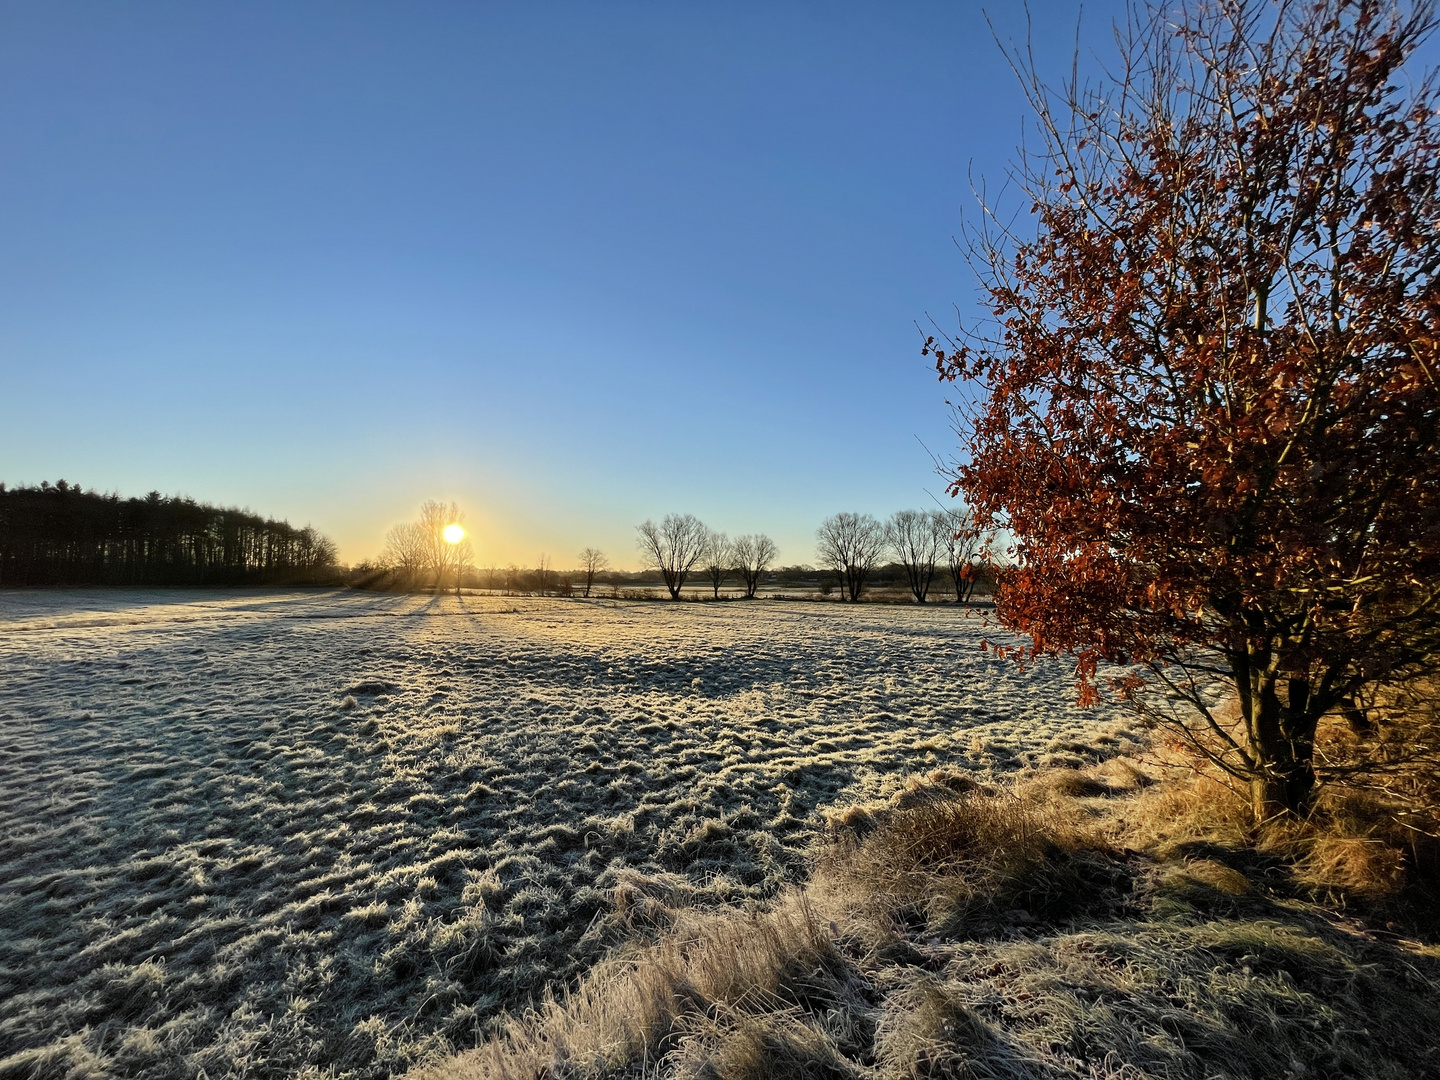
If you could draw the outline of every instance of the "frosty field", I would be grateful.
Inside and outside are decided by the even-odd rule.
[[[582,971],[645,916],[646,898],[685,896],[700,905],[767,895],[800,873],[823,806],[882,795],[908,775],[939,766],[998,772],[1067,759],[1127,735],[1125,715],[1072,709],[1072,674],[1059,663],[1023,671],[980,651],[981,618],[952,609],[773,602],[694,604],[461,597],[404,597],[336,592],[208,593],[0,593],[0,1075],[182,1077],[389,1076],[430,1052],[473,1045],[488,1017]]]

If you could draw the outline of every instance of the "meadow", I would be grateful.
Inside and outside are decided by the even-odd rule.
[[[479,1043],[496,1018],[586,974],[613,947],[675,909],[703,912],[781,896],[803,876],[828,809],[892,798],[910,776],[940,770],[990,780],[1043,766],[1074,767],[1138,747],[1142,735],[1124,712],[1073,709],[1072,672],[1052,661],[1022,669],[981,650],[984,616],[949,607],[859,606],[773,601],[709,604],[311,592],[93,591],[0,593],[0,1077],[384,1077]]]

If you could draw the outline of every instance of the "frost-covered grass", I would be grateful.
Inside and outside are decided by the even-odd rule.
[[[941,765],[995,774],[1039,763],[1076,763],[1088,747],[1129,738],[1122,716],[1073,710],[1070,672],[1046,663],[1023,672],[980,651],[981,621],[954,609],[766,602],[713,605],[332,593],[95,592],[0,595],[0,1075],[189,1077],[327,1075],[381,1078],[433,1052],[475,1045],[487,1020],[584,971],[652,913],[771,896],[803,875],[804,854],[822,824],[819,806],[887,797],[905,776]]]

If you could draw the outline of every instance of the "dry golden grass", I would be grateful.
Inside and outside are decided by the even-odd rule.
[[[831,817],[831,835],[816,856],[807,894],[828,920],[871,950],[891,949],[909,926],[923,926],[928,935],[955,936],[981,922],[1019,913],[1029,919],[1074,906],[1077,889],[1098,864],[1085,856],[1101,843],[1094,832],[1074,825],[1051,808],[1008,790],[984,790],[953,783],[941,773],[911,782],[882,807],[852,809]]]
[[[1167,781],[1126,804],[1122,813],[1109,815],[1115,841],[1169,858],[1212,845],[1265,858],[1278,866],[1283,883],[1329,905],[1432,933],[1440,932],[1440,680],[1426,675],[1375,693],[1361,714],[1323,717],[1315,738],[1319,787],[1313,805],[1302,819],[1280,819],[1255,826],[1244,787],[1182,742],[1152,748],[1146,767]],[[1236,723],[1234,705],[1216,710],[1223,722]],[[1078,773],[1071,785],[1085,782]]]
[[[857,1080],[864,1073],[840,1051],[834,1038],[804,1010],[792,1007],[779,1007],[759,1013],[751,1008],[719,1008],[687,1020],[686,1031],[667,1065],[670,1075],[696,1080]]]
[[[616,900],[630,912],[647,902],[665,912],[642,925],[670,927],[590,974],[572,993],[510,1022],[481,1050],[431,1067],[426,1080],[517,1080],[521,1077],[653,1077],[719,1080],[803,1077],[1191,1080],[1304,1076],[1399,1078],[1440,1075],[1440,949],[1375,933],[1303,899],[1322,883],[1397,897],[1395,870],[1358,829],[1374,822],[1346,802],[1285,834],[1251,831],[1243,801],[1211,775],[1112,761],[1036,774],[1006,788],[980,786],[941,770],[909,782],[885,803],[832,809],[808,885],[767,910],[700,915],[670,906],[685,900],[670,882],[631,881]]]
[[[1440,841],[1432,834],[1437,822],[1423,803],[1409,803],[1392,792],[1378,794],[1370,785],[1355,787],[1333,781],[1322,786],[1312,809],[1303,819],[1275,820],[1257,827],[1252,819],[1247,793],[1223,773],[1177,750],[1155,756],[1151,768],[1165,775],[1164,783],[1147,788],[1106,815],[1106,830],[1113,842],[1148,852],[1160,860],[1183,860],[1216,848],[1244,861],[1269,866],[1269,887],[1291,890],[1308,899],[1404,929],[1434,935],[1440,928]],[[1400,773],[1405,782],[1420,786],[1429,780]]]
[[[567,995],[546,998],[535,1008],[505,1022],[497,1036],[480,1049],[420,1071],[417,1075],[432,1080],[480,1076],[511,1080],[556,1074],[579,1077],[621,1075],[635,1063],[671,1055],[688,1074],[702,1075],[712,1058],[724,1065],[720,1076],[785,1075],[782,1060],[839,1060],[833,1037],[817,1027],[796,1029],[799,1008],[842,1003],[856,996],[853,981],[833,942],[801,893],[791,893],[764,911],[735,911],[708,915],[676,910],[669,930],[655,942],[622,951],[596,967]]]

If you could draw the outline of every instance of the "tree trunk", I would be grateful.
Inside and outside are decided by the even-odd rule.
[[[1310,808],[1315,792],[1316,777],[1313,758],[1314,736],[1318,721],[1311,708],[1309,680],[1300,676],[1288,679],[1288,702],[1282,703],[1273,683],[1267,680],[1253,696],[1252,707],[1258,711],[1251,729],[1258,772],[1251,780],[1252,812],[1257,823],[1281,817],[1302,815]]]
[[[1358,737],[1365,738],[1374,734],[1375,728],[1374,723],[1353,697],[1343,702],[1341,708],[1342,713],[1352,733]]]
[[[1308,809],[1314,794],[1315,776],[1312,762],[1292,762],[1288,771],[1280,771],[1278,763],[1274,772],[1256,776],[1250,780],[1252,811],[1256,824],[1282,817],[1300,816]]]

